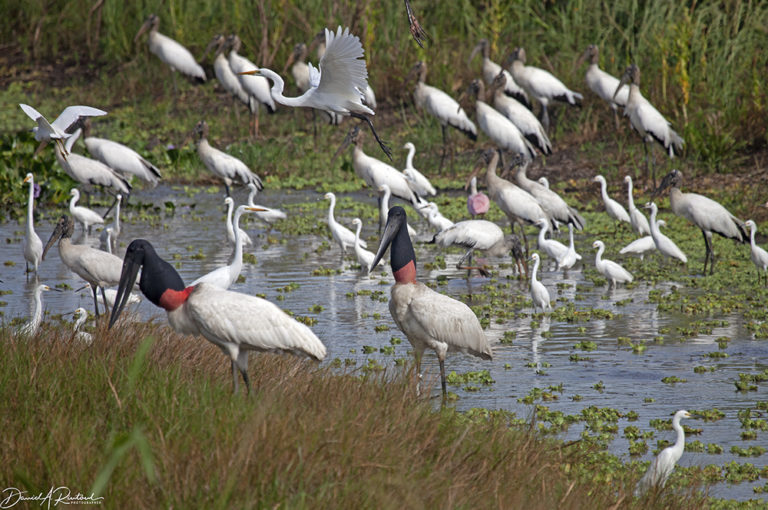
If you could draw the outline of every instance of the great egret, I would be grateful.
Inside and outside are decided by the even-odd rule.
[[[681,457],[684,451],[685,443],[685,435],[684,430],[680,423],[681,419],[693,417],[687,410],[680,410],[675,413],[672,422],[672,428],[677,433],[675,444],[661,451],[651,464],[648,470],[638,483],[638,485],[635,491],[635,496],[639,496],[652,488],[662,488],[671,474],[677,462]]]
[[[30,264],[32,264],[33,271],[37,274],[40,260],[42,256],[43,248],[42,242],[34,228],[34,177],[32,173],[28,173],[22,183],[29,183],[29,193],[27,213],[27,221],[25,227],[25,232],[23,248],[24,257],[26,262],[26,273],[31,272],[30,268]]]
[[[593,248],[597,249],[595,264],[597,269],[605,278],[609,280],[610,286],[614,287],[619,283],[631,282],[633,279],[633,275],[617,263],[607,259],[602,259],[602,255],[605,249],[604,242],[597,240],[592,244]]]
[[[549,292],[542,282],[537,280],[537,273],[540,262],[540,258],[538,253],[533,253],[530,258],[533,262],[533,268],[531,274],[530,290],[532,301],[533,301],[534,311],[539,308],[544,312],[548,309],[552,309]]]
[[[33,157],[40,153],[47,143],[53,140],[60,149],[65,159],[68,153],[64,145],[64,141],[72,135],[65,131],[82,117],[107,115],[107,112],[99,109],[88,106],[72,106],[66,107],[58,117],[50,124],[46,118],[31,106],[24,104],[19,104],[24,113],[37,123],[37,126],[32,129],[36,140],[41,142],[33,155]]]
[[[766,284],[768,287],[768,252],[755,243],[755,235],[757,231],[756,223],[750,219],[745,222],[746,227],[750,228],[751,259],[757,269],[758,282],[759,284],[761,278],[760,271],[762,270],[766,277]]]
[[[683,251],[670,239],[661,232],[658,226],[656,218],[658,209],[655,203],[651,202],[643,207],[650,209],[650,218],[651,236],[658,251],[666,257],[676,258],[685,264],[687,263],[687,257]]]
[[[81,206],[76,205],[80,197],[80,193],[78,189],[74,188],[70,190],[71,199],[69,206],[70,215],[83,225],[83,230],[86,235],[90,232],[91,225],[96,224],[103,224],[104,220],[102,216],[91,209]]]

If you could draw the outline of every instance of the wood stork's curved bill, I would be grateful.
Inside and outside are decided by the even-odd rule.
[[[655,200],[655,198],[668,188],[674,185],[679,185],[681,180],[677,169],[673,169],[671,172],[664,177],[659,185],[653,192],[651,195],[651,201]]]
[[[405,210],[399,206],[394,206],[389,211],[386,225],[381,239],[379,248],[370,267],[371,270],[377,266],[387,249],[391,244],[390,261],[393,275],[398,283],[408,283],[415,280],[416,270],[415,254],[407,228],[407,216]]]
[[[623,86],[631,82],[637,83],[639,80],[639,69],[636,64],[632,64],[628,66],[621,78],[619,83],[612,97],[615,101],[616,96]]]
[[[338,156],[349,146],[359,133],[359,125],[353,127],[349,130],[342,143],[334,154],[331,160],[331,164],[333,164]]]
[[[138,40],[153,24],[158,17],[154,14],[150,14],[145,21],[137,33],[134,38],[134,43],[138,41]]]

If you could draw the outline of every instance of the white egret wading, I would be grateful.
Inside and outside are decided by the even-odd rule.
[[[760,271],[762,271],[766,278],[766,286],[768,286],[768,252],[756,244],[755,239],[755,235],[757,231],[756,223],[750,219],[745,222],[746,227],[750,228],[751,259],[757,269],[758,284],[761,279]]]
[[[616,287],[618,283],[625,283],[633,281],[633,275],[617,263],[607,259],[603,259],[602,255],[605,249],[605,245],[602,241],[598,240],[593,243],[593,248],[597,249],[595,264],[598,271],[608,280],[611,287]]]
[[[34,229],[34,178],[32,173],[28,173],[22,183],[29,183],[29,193],[27,213],[27,221],[25,227],[25,233],[23,247],[23,252],[26,263],[26,273],[33,271],[37,274],[43,251],[43,243]],[[29,268],[31,263],[32,269]]]
[[[639,496],[653,488],[662,488],[671,474],[684,451],[685,441],[685,435],[684,430],[680,423],[681,419],[686,418],[692,418],[691,414],[685,410],[680,410],[675,413],[672,422],[672,427],[676,434],[676,440],[673,446],[668,447],[661,451],[651,464],[648,470],[638,483],[638,485],[635,491],[635,495]]]
[[[534,311],[541,309],[543,313],[548,309],[552,310],[549,293],[543,283],[537,280],[537,273],[540,262],[540,258],[537,252],[531,255],[531,259],[533,262],[533,268],[531,273],[530,292],[533,303]]]
[[[670,239],[660,231],[656,218],[658,210],[656,204],[652,202],[644,206],[650,210],[650,220],[651,236],[654,242],[656,249],[666,257],[674,258],[679,260],[686,265],[687,261],[687,257],[683,251]]]

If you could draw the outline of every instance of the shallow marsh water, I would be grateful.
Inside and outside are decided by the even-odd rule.
[[[718,421],[688,420],[683,423],[702,432],[686,439],[721,445],[723,454],[685,452],[680,466],[723,465],[733,460],[765,467],[766,455],[742,458],[730,452],[731,447],[768,447],[768,433],[759,431],[755,440],[743,441],[737,413],[768,399],[764,385],[751,392],[737,392],[734,384],[740,372],[762,372],[768,365],[765,340],[755,340],[740,313],[712,317],[707,332],[682,340],[678,328],[690,328],[693,318],[676,312],[662,312],[648,298],[651,290],[668,292],[676,286],[682,294],[698,292],[670,281],[653,285],[643,282],[630,289],[595,286],[578,265],[566,274],[550,270],[548,260],[539,275],[559,309],[571,301],[576,310],[598,309],[613,313],[612,319],[596,314],[587,320],[573,322],[531,314],[527,282],[518,280],[507,262],[492,279],[466,276],[466,272],[453,269],[460,255],[457,251],[445,254],[446,269],[429,269],[425,266],[439,253],[433,244],[416,244],[420,280],[433,283],[440,292],[480,305],[490,291],[516,303],[505,317],[492,312],[486,332],[494,347],[493,363],[458,354],[449,355],[445,370],[461,374],[488,369],[493,384],[467,383],[448,387],[459,398],[450,404],[462,410],[479,407],[512,411],[521,419],[530,419],[534,406],[520,401],[535,387],[548,391],[549,401],[534,400],[552,410],[575,416],[590,406],[615,409],[624,415],[635,410],[638,419],[621,418],[609,449],[626,460],[630,459],[624,429],[631,425],[656,434],[647,441],[650,451],[633,459],[649,460],[658,439],[674,440],[673,432],[654,430],[648,423],[653,419],[669,420],[676,409],[700,410],[719,409],[726,416]],[[288,311],[317,320],[312,329],[329,348],[326,362],[361,368],[365,366],[393,369],[397,360],[411,360],[410,345],[389,316],[388,303],[391,276],[378,271],[370,277],[360,276],[352,258],[343,259],[323,227],[328,207],[321,194],[311,191],[264,191],[256,202],[298,213],[295,205],[318,201],[320,206],[303,210],[308,219],[323,223],[317,234],[295,236],[266,228],[252,220],[242,227],[254,238],[255,246],[244,250],[256,257],[256,263],[245,263],[242,274],[246,281],[234,285],[233,290],[264,296]],[[175,264],[186,283],[227,262],[233,249],[226,240],[222,190],[160,186],[153,190],[145,190],[134,200],[157,207],[156,211],[126,207],[117,253],[122,256],[129,241],[140,236],[153,242],[161,256]],[[2,321],[28,316],[35,281],[25,279],[21,240],[24,226],[8,222],[0,224],[2,273]],[[92,312],[92,298],[88,292],[49,292],[43,296],[47,314],[70,313],[80,305]],[[39,282],[80,288],[82,282],[61,264],[55,247],[41,266]],[[373,252],[378,245],[375,198],[364,192],[338,195],[366,204],[363,233]],[[751,487],[766,483],[764,478],[754,483],[717,484],[711,492],[713,496],[743,499],[755,497]],[[423,366],[426,384],[432,384],[433,395],[439,395],[437,363],[433,353],[426,354]],[[577,247],[587,268],[593,267],[594,253],[589,238],[577,236]],[[50,213],[35,227],[45,243],[52,230],[57,215]],[[160,310],[144,300],[137,308],[142,317],[164,317]],[[575,423],[558,437],[575,440],[585,429],[584,421]],[[350,227],[352,214],[341,201],[336,210],[337,220]],[[717,337],[728,336],[727,357],[711,357],[709,353],[718,352]],[[430,237],[428,225],[419,218],[413,223],[424,239]],[[695,366],[714,367],[714,371],[694,373]],[[664,383],[666,377],[677,377],[688,382]],[[97,231],[86,242],[98,247]],[[245,199],[243,190],[235,191],[236,203]],[[572,361],[574,354],[589,360]]]

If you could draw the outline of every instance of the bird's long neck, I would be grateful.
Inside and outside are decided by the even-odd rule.
[[[655,235],[659,232],[660,232],[658,226],[656,222],[657,212],[657,208],[655,207],[651,207],[650,212],[650,219],[649,226],[652,234]]]
[[[478,191],[477,190],[477,183],[476,178],[473,177],[470,184],[470,195],[477,195]]]
[[[393,275],[397,283],[412,283],[416,281],[416,267],[415,254],[410,237],[408,233],[407,225],[405,222],[397,233],[391,245],[390,252],[390,259]]]
[[[80,328],[86,320],[87,319],[86,315],[80,315],[74,325],[74,332],[78,332]]]
[[[539,257],[534,260],[534,263],[531,275],[531,284],[532,286],[534,281],[535,282],[537,278],[537,272],[539,267],[540,261]]]
[[[413,159],[415,152],[415,147],[409,147],[408,151],[409,151],[407,156],[406,165],[407,168],[412,168],[413,166],[412,161],[413,163]]]
[[[248,205],[252,207],[256,206],[255,205],[254,201],[257,194],[257,188],[254,186],[252,187],[248,197]]]
[[[601,180],[600,182],[601,188],[601,194],[604,202],[607,202],[609,197],[608,198],[607,189],[607,184],[605,180]]]
[[[116,204],[115,223],[115,233],[117,234],[120,230],[120,212],[121,200],[117,200]]]
[[[637,97],[639,98],[641,95],[639,88],[639,85],[635,83],[630,83],[629,86],[628,102],[633,100],[633,99]]]
[[[601,262],[601,257],[603,253],[604,249],[604,245],[600,245],[598,248],[596,255],[596,265],[600,264]]]
[[[69,206],[70,213],[74,214],[74,210],[77,202],[78,202],[79,196],[76,195],[71,198]]]
[[[228,235],[235,239],[236,243],[237,237],[236,231],[233,228],[232,221],[233,207],[233,203],[228,203],[227,217],[226,222],[226,226]]]
[[[755,242],[756,226],[757,225],[753,224],[750,227],[750,243],[753,248],[756,247]],[[30,217],[30,221],[31,223],[31,219]]]
[[[35,303],[35,307],[31,321],[32,324],[36,325],[40,323],[42,319],[43,310],[42,303],[42,290],[36,289],[34,296]]]
[[[359,249],[361,247],[360,244],[360,236],[362,225],[362,223],[358,223],[356,227],[354,245],[355,249]]]
[[[233,259],[232,264],[242,266],[243,250],[243,239],[241,235],[239,225],[239,221],[243,211],[239,207],[235,214],[234,213],[233,226],[235,243],[235,247],[233,255]]]
[[[34,196],[34,184],[33,180],[29,180],[29,195],[27,217],[27,222],[26,229],[28,233],[34,231],[33,222]]]
[[[541,228],[539,233],[538,240],[539,245],[541,245],[545,243],[546,237],[546,233],[548,229],[548,222],[545,222]]]
[[[273,99],[277,102],[286,106],[296,107],[303,106],[303,95],[301,96],[291,98],[283,95],[285,84],[284,80],[276,73],[270,70],[262,68],[261,72],[264,76],[273,81],[273,85],[270,90]]]
[[[328,214],[328,221],[329,225],[335,223],[334,212],[334,210],[336,202],[335,196],[330,197],[330,204]]]
[[[678,458],[681,456],[684,449],[685,441],[685,436],[683,427],[680,423],[680,419],[676,417],[673,420],[673,429],[676,431],[677,435],[675,443],[673,447]]]
[[[633,185],[632,180],[628,181],[628,205],[630,210],[635,208],[633,197]]]
[[[571,250],[575,251],[574,239],[573,228],[572,224],[569,224],[569,245]]]

